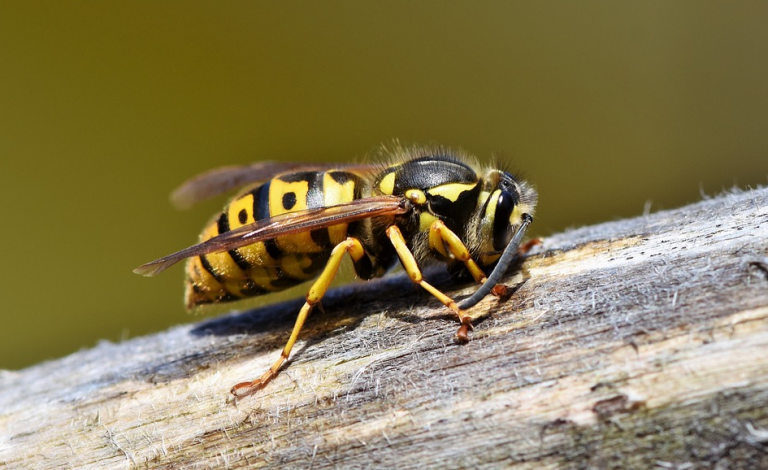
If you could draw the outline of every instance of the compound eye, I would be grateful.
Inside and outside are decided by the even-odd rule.
[[[510,192],[502,191],[497,202],[494,219],[493,232],[493,248],[498,251],[503,251],[510,242],[514,234],[513,228],[510,222],[510,217],[516,205],[515,199]]]

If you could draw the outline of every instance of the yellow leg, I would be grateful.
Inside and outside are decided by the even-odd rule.
[[[468,270],[476,281],[481,284],[485,282],[487,276],[472,258],[468,250],[464,244],[456,234],[448,228],[442,220],[437,220],[430,225],[429,242],[431,248],[446,257],[448,257],[448,251],[456,259],[464,263]]]
[[[471,317],[463,311],[459,309],[455,301],[425,281],[416,261],[411,251],[407,248],[406,243],[399,228],[395,226],[391,226],[387,228],[386,233],[394,247],[406,272],[414,283],[419,285],[439,300],[447,307],[457,314],[461,325],[457,333],[457,337],[460,341],[464,342],[468,341],[468,331],[472,329]]]
[[[472,258],[467,248],[458,236],[452,231],[440,220],[436,220],[430,227],[429,240],[430,248],[436,251],[445,257],[449,257],[448,252],[456,259],[464,263],[470,273],[479,284],[483,284],[486,280],[486,276],[483,271]],[[542,244],[541,239],[532,239],[518,249],[518,253],[522,256],[526,255],[533,247]],[[502,297],[508,294],[509,288],[502,284],[498,284],[490,291],[494,296]]]
[[[276,376],[283,363],[287,360],[305,321],[315,305],[318,304],[327,291],[340,266],[342,259],[347,252],[355,262],[359,260],[366,254],[359,240],[349,237],[344,241],[334,247],[327,263],[320,275],[310,288],[306,296],[306,301],[299,313],[291,334],[278,359],[261,377],[249,382],[238,383],[231,389],[231,393],[237,397],[246,396],[260,389]]]

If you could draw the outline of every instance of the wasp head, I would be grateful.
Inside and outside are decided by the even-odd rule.
[[[525,182],[516,178],[510,173],[499,170],[489,170],[486,174],[484,180],[484,187],[478,199],[476,232],[475,255],[482,266],[488,266],[497,261],[503,251],[510,243],[517,230],[523,222],[524,214],[533,215],[537,199],[537,194],[534,188]]]

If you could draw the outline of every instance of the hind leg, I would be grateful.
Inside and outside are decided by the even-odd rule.
[[[254,380],[237,384],[231,389],[231,393],[237,397],[242,397],[258,391],[276,376],[281,366],[288,358],[302,328],[307,318],[315,305],[319,303],[327,291],[339,268],[344,255],[348,252],[355,263],[366,255],[359,240],[350,236],[346,240],[335,246],[323,271],[310,288],[306,296],[306,301],[300,311],[290,336],[282,351],[280,356],[273,365],[258,378]]]

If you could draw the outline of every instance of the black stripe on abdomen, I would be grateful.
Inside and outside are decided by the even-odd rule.
[[[237,249],[227,251],[228,254],[239,268],[245,271],[249,270],[252,266],[242,255]],[[223,234],[230,231],[230,226],[227,212],[226,211],[221,214],[218,220],[217,225],[219,235]]]
[[[247,271],[252,268],[251,264],[236,248],[227,252],[232,259],[237,265],[241,269],[244,271]]]
[[[253,197],[253,213],[255,221],[265,219],[270,217],[269,202],[269,191],[271,182],[268,182],[253,190],[251,193]],[[284,255],[277,245],[274,239],[270,239],[263,242],[268,255],[274,259],[279,260]]]
[[[217,223],[218,234],[220,235],[225,233],[229,231],[230,229],[227,212],[225,210],[220,216]]]
[[[201,266],[218,282],[221,284],[225,283],[222,276],[215,271],[212,266],[208,260],[206,255],[200,255],[199,257],[201,262]]]
[[[269,202],[269,191],[271,182],[268,182],[253,190],[251,193],[253,197],[253,214],[256,221],[268,218],[270,217]]]
[[[331,247],[331,242],[329,233],[328,228],[323,228],[321,229],[317,229],[310,232],[311,239],[317,246],[323,248],[327,248]]]

